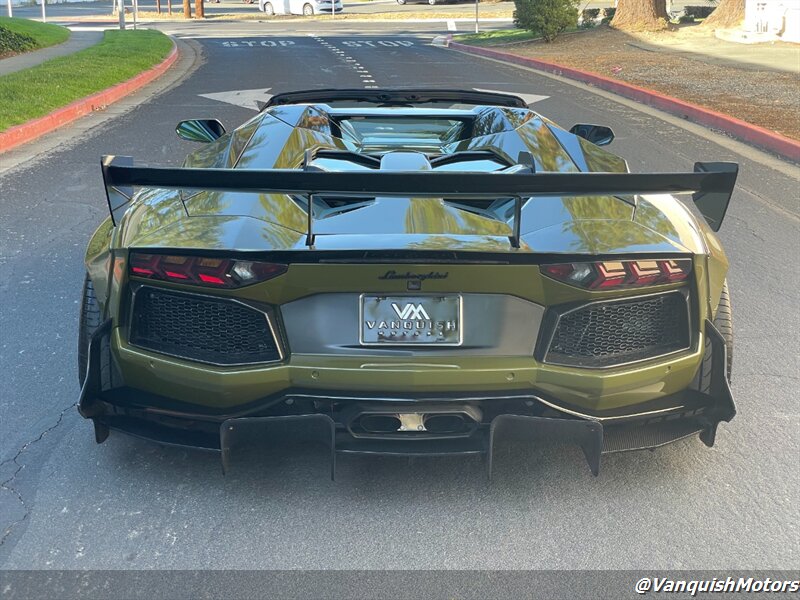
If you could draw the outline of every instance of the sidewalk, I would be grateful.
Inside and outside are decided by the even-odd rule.
[[[6,58],[0,60],[0,76],[9,74],[36,66],[50,59],[71,54],[84,49],[101,41],[103,33],[99,31],[73,31],[67,41],[58,45]]]
[[[701,61],[708,64],[715,64],[734,67],[742,70],[777,71],[800,74],[800,45],[782,42],[755,44],[742,44],[711,37],[693,27],[683,32],[680,38],[672,38],[665,36],[658,36],[649,41],[628,42],[633,46],[652,51],[673,53],[689,59]]]

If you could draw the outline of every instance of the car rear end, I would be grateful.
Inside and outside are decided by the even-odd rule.
[[[710,432],[733,409],[723,367],[715,375],[715,394],[702,393],[692,386],[708,339],[715,340],[709,320],[705,255],[567,261],[531,254],[520,259],[480,253],[424,252],[333,253],[323,260],[273,262],[251,254],[231,253],[223,257],[168,253],[155,249],[134,249],[118,261],[110,305],[120,307],[93,344],[97,368],[105,350],[114,372],[113,380],[94,371],[82,395],[81,410],[104,431],[110,428],[166,442],[229,451],[235,430],[251,427],[299,436],[287,423],[301,424],[337,452],[424,454],[491,453],[495,439],[519,430],[524,436],[578,442],[596,472],[600,453],[657,446],[700,432]]]

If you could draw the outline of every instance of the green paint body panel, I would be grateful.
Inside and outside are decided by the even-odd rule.
[[[307,215],[301,203],[285,195],[249,193],[141,190],[116,228],[107,218],[91,238],[85,262],[105,316],[113,320],[112,349],[126,383],[141,390],[204,408],[231,409],[291,388],[327,391],[386,393],[521,391],[538,390],[569,405],[595,412],[634,406],[687,389],[702,360],[704,342],[701,324],[715,312],[729,263],[715,234],[674,196],[638,197],[635,210],[630,198],[533,198],[524,205],[520,249],[509,246],[510,222],[464,209],[435,198],[379,199],[355,212],[364,216],[357,224],[345,214],[317,220],[315,247],[305,246]],[[128,252],[143,249],[159,252],[191,251],[267,260],[276,251],[292,257],[287,273],[267,282],[235,290],[210,290],[164,282],[149,283],[163,288],[234,297],[273,306],[279,315],[285,304],[314,295],[350,293],[407,294],[407,281],[379,279],[386,271],[410,272],[448,271],[447,279],[424,280],[421,293],[502,294],[545,307],[561,304],[642,295],[638,290],[586,291],[544,277],[536,264],[506,264],[543,254],[564,256],[634,258],[663,256],[692,258],[693,347],[683,352],[626,366],[598,369],[544,365],[530,356],[465,356],[442,348],[440,355],[399,357],[291,353],[281,363],[243,367],[217,367],[141,350],[128,343],[127,328],[131,280],[127,276]],[[314,106],[273,108],[187,157],[186,167],[299,168],[307,148],[359,151],[352,141],[332,135],[326,116]],[[491,150],[513,162],[521,152],[528,152],[540,171],[626,171],[625,161],[566,132],[529,110],[496,108],[487,110],[474,137],[441,146],[440,152]],[[425,260],[392,262],[395,251],[439,253],[444,262]],[[320,262],[326,253],[350,253],[347,264]],[[451,262],[454,251],[474,255],[478,263]],[[372,252],[369,263],[355,261],[358,252]],[[647,293],[671,290],[681,285],[648,287]]]

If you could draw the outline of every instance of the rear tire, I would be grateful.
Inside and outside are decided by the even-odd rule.
[[[102,320],[100,308],[96,298],[92,281],[86,273],[83,287],[81,307],[79,321],[78,346],[78,373],[80,386],[83,386],[86,377],[86,373],[88,362],[88,356],[89,344],[92,336],[101,324]]]
[[[397,4],[401,5],[405,5],[407,1],[408,0],[396,0]]]
[[[727,376],[730,383],[732,370],[734,341],[733,338],[733,330],[732,311],[729,291],[727,280],[724,281],[719,304],[713,323],[716,328],[724,338],[727,352]],[[712,353],[710,341],[706,340],[704,357],[693,386],[703,393],[708,393],[710,389],[712,362]]]
[[[434,6],[437,2],[437,0],[428,0],[428,4],[432,6]]]
[[[313,16],[314,14],[314,10],[311,4],[305,4],[303,7],[302,11],[304,16]]]
[[[274,8],[271,3],[267,2],[264,6],[264,13],[269,16],[274,16],[275,13]]]

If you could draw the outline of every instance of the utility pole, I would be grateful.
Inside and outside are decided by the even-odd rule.
[[[120,30],[125,30],[126,26],[125,25],[125,14],[124,16],[125,11],[124,0],[118,0],[118,4],[119,26]]]
[[[45,0],[41,0],[42,4],[41,3],[42,9],[42,22],[46,24],[46,2]]]
[[[7,8],[8,16],[9,18],[13,17],[12,2],[12,0],[7,0]]]
[[[135,30],[137,29],[138,7],[138,0],[132,0],[133,10],[133,29]]]
[[[479,0],[475,0],[475,34],[479,33]]]

